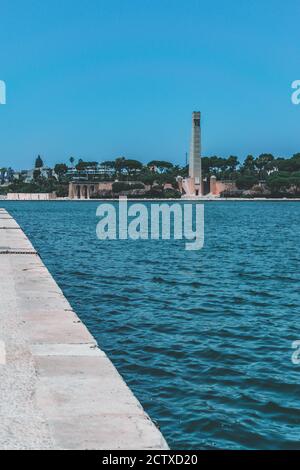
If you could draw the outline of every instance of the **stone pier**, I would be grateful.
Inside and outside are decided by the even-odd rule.
[[[166,441],[145,412],[111,362],[73,310],[30,242],[14,219],[5,210],[0,209],[0,414],[0,449],[168,449]]]

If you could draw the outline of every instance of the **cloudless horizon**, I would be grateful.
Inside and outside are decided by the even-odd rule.
[[[70,157],[101,161],[113,159],[121,155],[147,162],[153,159],[167,160],[183,165],[189,148],[192,111],[199,110],[202,114],[202,155],[237,156],[242,162],[248,154],[256,155],[267,152],[284,157],[300,151],[299,131],[300,107],[291,103],[291,83],[300,77],[300,42],[299,21],[300,5],[290,0],[264,0],[257,2],[246,0],[216,0],[212,3],[201,0],[180,1],[176,0],[91,0],[85,3],[78,0],[12,1],[2,0],[0,8],[1,19],[0,40],[0,79],[7,83],[7,105],[0,105],[0,166],[11,166],[18,169],[32,167],[38,153],[47,165],[68,161]]]

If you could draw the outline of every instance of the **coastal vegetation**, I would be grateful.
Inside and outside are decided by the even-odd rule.
[[[179,197],[178,184],[178,176],[185,178],[188,174],[188,165],[180,166],[164,160],[153,160],[145,164],[136,159],[121,157],[101,163],[70,157],[68,163],[64,162],[57,163],[53,168],[45,167],[43,159],[39,155],[29,176],[29,171],[15,172],[11,169],[0,168],[0,193],[5,194],[9,192],[56,192],[58,197],[68,196],[68,185],[70,181],[113,181],[113,194],[126,193],[139,196],[152,197]],[[234,183],[235,189],[225,191],[223,195],[229,197],[237,196],[242,197],[300,197],[300,153],[296,153],[291,158],[276,157],[268,153],[264,153],[256,157],[249,154],[241,164],[237,156],[230,156],[226,158],[216,156],[202,157],[202,173],[204,180],[208,181],[211,176],[216,176],[217,180]],[[3,175],[9,175],[6,182]]]

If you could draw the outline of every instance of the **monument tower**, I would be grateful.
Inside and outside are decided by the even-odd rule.
[[[190,151],[189,166],[189,178],[191,178],[191,182],[194,187],[194,194],[201,196],[202,192],[201,183],[202,174],[201,176],[201,112],[192,112],[192,131]]]
[[[188,199],[194,199],[206,197],[212,198],[215,197],[219,197],[221,193],[227,189],[231,190],[235,185],[233,182],[227,183],[223,181],[217,181],[216,176],[213,175],[209,178],[202,179],[201,156],[201,113],[195,110],[192,114],[192,131],[190,148],[188,177],[184,178],[180,176],[177,177],[178,186],[183,198]]]
[[[184,190],[184,198],[195,197],[199,197],[203,196],[202,178],[201,163],[201,113],[195,110],[192,114],[192,131],[190,147],[189,162],[189,173],[188,177],[183,179],[180,183],[181,191]]]

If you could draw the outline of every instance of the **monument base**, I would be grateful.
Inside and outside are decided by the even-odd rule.
[[[195,178],[191,177],[189,177],[182,180],[182,188],[184,191],[186,196],[189,197],[202,197],[203,193],[202,188],[202,182],[195,181]]]

